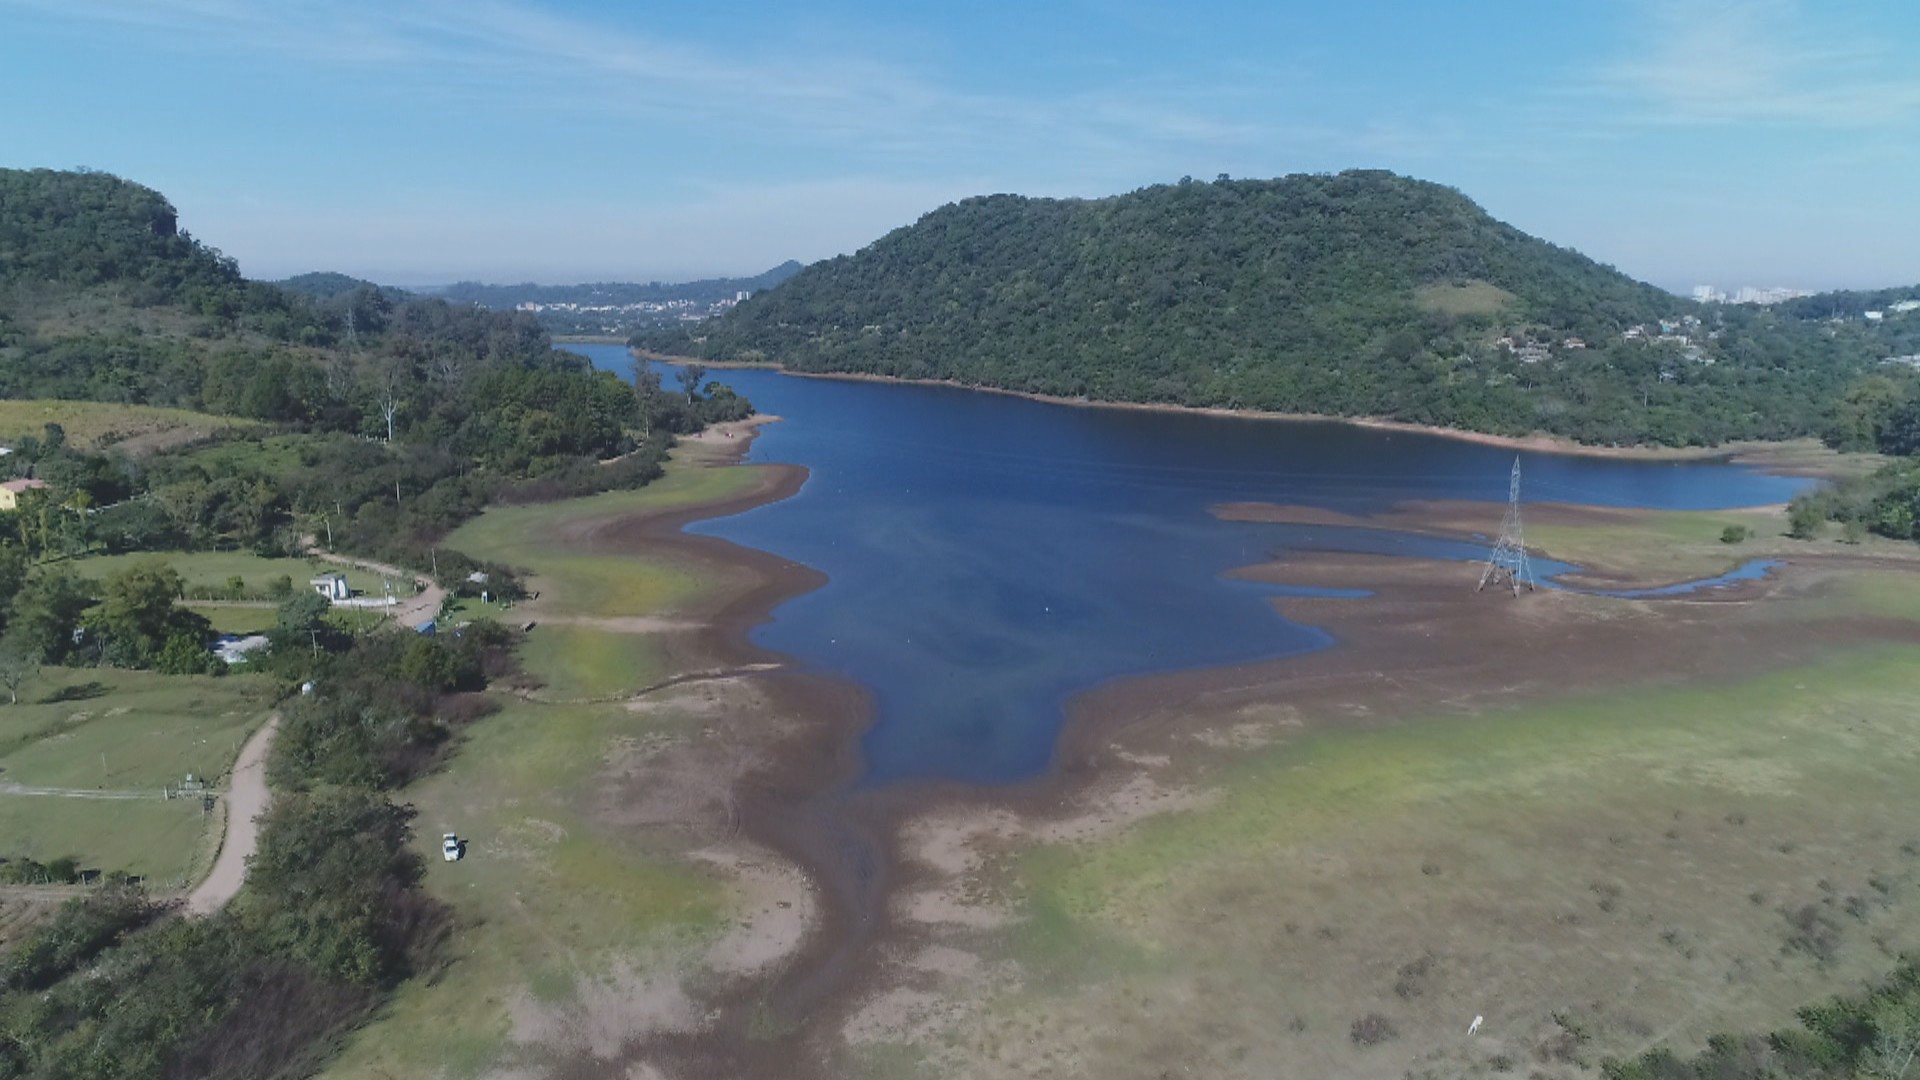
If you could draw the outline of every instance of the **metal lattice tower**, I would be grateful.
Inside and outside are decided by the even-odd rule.
[[[1508,507],[1498,537],[1492,548],[1476,591],[1484,590],[1490,583],[1507,585],[1516,597],[1523,586],[1531,592],[1536,585],[1525,545],[1520,505],[1521,469],[1517,455],[1511,473]]]

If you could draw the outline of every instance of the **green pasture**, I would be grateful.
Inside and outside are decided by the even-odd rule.
[[[273,699],[271,687],[248,677],[165,676],[121,669],[48,669],[25,688],[29,695],[20,705],[0,706],[0,785],[60,789],[81,795],[32,793],[0,789],[0,855],[50,859],[73,856],[82,867],[144,875],[161,891],[188,886],[211,865],[214,820],[203,817],[198,799],[163,799],[162,786],[179,784],[189,772],[216,781],[229,769],[241,743],[263,721]],[[85,792],[139,793],[137,798],[91,798]],[[48,700],[64,689],[73,700]]]
[[[138,564],[158,560],[173,568],[183,579],[188,600],[223,594],[230,578],[240,577],[248,591],[264,594],[271,582],[283,575],[291,579],[295,593],[308,590],[311,577],[336,572],[345,574],[351,589],[378,596],[384,587],[379,575],[355,568],[310,559],[264,557],[245,552],[184,552],[176,551],[87,556],[55,563],[84,577],[102,579]],[[414,590],[410,581],[395,581],[396,593],[410,596]]]
[[[727,924],[725,893],[712,879],[653,850],[649,832],[596,819],[599,775],[625,747],[692,728],[697,720],[669,712],[635,713],[619,702],[570,706],[546,701],[619,695],[671,674],[647,636],[543,622],[528,636],[519,655],[526,669],[545,683],[538,702],[502,697],[507,708],[462,730],[462,743],[444,770],[408,788],[404,797],[419,809],[415,839],[428,863],[427,888],[456,909],[460,928],[450,943],[451,961],[435,979],[404,984],[381,1019],[356,1034],[326,1076],[410,1075],[467,1078],[512,1068],[511,1012],[537,1006],[580,1017],[594,986],[677,971]],[[447,539],[448,547],[532,571],[542,610],[564,616],[642,616],[666,614],[696,595],[703,582],[681,567],[633,553],[583,551],[560,540],[562,528],[692,505],[746,491],[755,479],[746,469],[708,469],[673,463],[665,477],[643,489],[538,506],[492,508]],[[455,830],[471,843],[465,861],[447,865],[438,855],[439,835]],[[487,613],[464,601],[466,617]],[[499,614],[510,623],[525,607]]]
[[[556,624],[540,624],[527,637],[519,654],[527,670],[540,673],[544,685],[538,695],[544,700],[562,700],[609,697],[632,693],[668,677],[667,661],[653,638],[647,635],[613,633],[591,628]]]
[[[1530,520],[1525,529],[1530,549],[1603,572],[1626,573],[1637,581],[1662,582],[1714,576],[1752,559],[1814,554],[1872,555],[1912,561],[1920,569],[1920,549],[1911,544],[1868,535],[1855,544],[1840,540],[1838,529],[1829,529],[1826,537],[1801,541],[1787,536],[1786,513],[1776,507],[1713,511],[1671,511],[1641,514],[1625,520],[1576,525]],[[1721,538],[1729,526],[1746,528],[1747,538],[1730,544]]]
[[[230,605],[226,604],[185,604],[187,608],[207,618],[217,632],[244,636],[266,632],[277,624],[277,607],[271,604]]]
[[[580,529],[635,513],[669,511],[731,497],[750,489],[756,478],[751,468],[707,468],[671,463],[664,477],[639,490],[609,493],[555,504],[492,508],[451,534],[446,545],[474,556],[533,571],[543,606],[556,613],[599,617],[669,613],[698,593],[703,585],[693,573],[668,561],[630,552],[595,553],[560,543],[557,536],[566,529]]]
[[[1590,1068],[1605,1054],[1697,1045],[1715,1031],[1771,1028],[1801,1004],[1886,970],[1894,953],[1920,944],[1920,662],[1920,648],[1887,646],[1851,651],[1802,668],[1725,684],[1595,695],[1464,716],[1443,715],[1360,729],[1314,728],[1209,767],[1200,783],[1217,797],[1208,807],[1153,818],[1103,840],[1018,846],[989,882],[1023,917],[986,948],[1021,967],[1020,988],[988,996],[970,1022],[873,1060],[913,1051],[921,1066],[878,1075],[954,1075],[971,1065],[1057,1056],[1097,1074],[1153,1075],[1187,1061],[1196,1075],[1228,1075],[1253,1063],[1275,1075],[1349,1075],[1423,1062],[1438,1075],[1493,1076],[1504,1060],[1539,1060],[1561,1017],[1584,1032],[1578,1056]],[[1387,1016],[1401,1034],[1392,1048],[1361,1048],[1347,1037],[1348,1025],[1367,1012]],[[1459,1013],[1487,1016],[1488,1034],[1464,1041]]]
[[[252,677],[171,676],[109,668],[81,669],[49,668],[25,687],[21,705],[0,706],[0,781],[30,786],[119,790],[153,790],[180,782],[188,772],[207,778],[219,777],[230,766],[240,743],[264,719],[273,699],[273,688]],[[50,701],[63,688],[75,694],[76,700]]]
[[[617,744],[663,730],[660,719],[640,719],[620,705],[564,706],[519,703],[472,726],[450,768],[408,789],[405,797],[419,809],[415,839],[428,866],[427,888],[458,911],[459,929],[449,943],[449,964],[434,980],[404,985],[380,1021],[360,1031],[325,1075],[343,1077],[381,1074],[467,1078],[490,1074],[511,1061],[511,1011],[519,995],[565,1014],[579,1014],[581,987],[629,972],[669,972],[725,927],[724,891],[707,877],[643,849],[648,837],[592,820],[592,779]],[[447,864],[438,855],[439,835],[455,830],[471,845],[463,862]]]
[[[43,399],[30,400],[0,399],[0,445],[9,445],[22,436],[42,437],[45,425],[56,422],[64,429],[68,442],[86,449],[135,437],[164,438],[169,435],[209,432],[220,429],[250,426],[248,422],[184,410],[151,406]]]
[[[1885,648],[1835,659],[1816,667],[1730,684],[1574,698],[1474,716],[1419,719],[1367,731],[1321,731],[1242,758],[1223,775],[1226,798],[1215,808],[1157,819],[1096,850],[1044,849],[1025,864],[1037,893],[1076,917],[1115,922],[1215,863],[1232,862],[1358,819],[1403,814],[1420,806],[1564,801],[1570,797],[1657,793],[1667,799],[1730,785],[1757,801],[1805,796],[1862,798],[1869,786],[1890,795],[1909,788],[1920,748],[1920,649]],[[1899,799],[1920,809],[1920,788]]]
[[[0,793],[0,854],[46,861],[71,856],[83,870],[121,871],[146,878],[156,894],[189,888],[210,869],[217,838],[212,830],[219,818],[204,816],[199,799],[162,799],[157,790],[150,797],[134,800],[81,798]]]

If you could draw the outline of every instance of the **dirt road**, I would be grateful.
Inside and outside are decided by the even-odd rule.
[[[245,742],[233,767],[226,797],[226,826],[219,853],[209,874],[187,897],[184,910],[193,915],[208,915],[222,909],[238,892],[245,879],[247,858],[257,849],[259,834],[258,817],[264,813],[270,800],[266,776],[266,761],[280,718],[276,715],[271,717]]]
[[[405,599],[391,607],[376,609],[390,615],[406,627],[415,628],[436,618],[447,592],[426,576],[391,565],[327,552],[313,551],[314,557],[336,564],[355,567],[387,577],[416,583],[423,588],[416,596]]]

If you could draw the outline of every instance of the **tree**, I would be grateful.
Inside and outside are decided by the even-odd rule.
[[[1827,517],[1818,504],[1809,499],[1801,498],[1793,501],[1789,508],[1789,526],[1788,535],[1797,539],[1812,539],[1818,536],[1824,527]]]
[[[41,664],[38,653],[14,636],[0,637],[0,686],[8,691],[11,704],[18,704],[20,687],[35,677],[39,672]]]
[[[396,360],[382,366],[376,397],[376,406],[385,423],[385,441],[390,444],[394,439],[396,417],[404,404],[402,363]]]
[[[706,367],[697,363],[688,363],[675,375],[685,395],[690,402],[698,399],[700,388],[706,374]]]
[[[651,437],[655,418],[662,410],[663,393],[661,376],[644,357],[636,355],[632,362],[632,373],[638,420],[643,436]]]
[[[140,562],[106,580],[99,610],[89,615],[89,621],[102,639],[103,652],[112,664],[142,668],[156,662],[162,651],[170,648],[168,664],[198,671],[186,658],[187,645],[176,644],[176,639],[185,640],[196,652],[210,627],[204,618],[175,604],[184,587],[178,572],[156,559]]]
[[[277,616],[277,628],[286,633],[296,635],[305,635],[318,628],[324,620],[331,607],[330,599],[315,592],[306,592],[291,596],[279,606]]]
[[[57,664],[73,651],[75,634],[82,617],[93,601],[90,586],[69,572],[44,570],[30,576],[12,601],[7,632],[41,661]]]
[[[18,544],[0,541],[0,597],[11,597],[17,595],[27,576],[28,565],[26,551]],[[4,631],[9,613],[5,607],[0,607],[0,631]]]

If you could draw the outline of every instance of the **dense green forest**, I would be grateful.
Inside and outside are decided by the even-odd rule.
[[[1846,389],[1892,354],[1893,323],[1833,322],[1818,298],[1784,309],[1697,305],[1501,223],[1452,189],[1375,170],[1248,181],[1180,182],[1104,199],[1064,200],[995,195],[948,205],[850,255],[820,263],[712,321],[635,336],[641,348],[720,361],[772,362],[803,371],[877,373],[1093,399],[1379,417],[1508,434],[1545,431],[1593,443],[1717,444],[1730,439],[1792,437],[1823,432]]]

